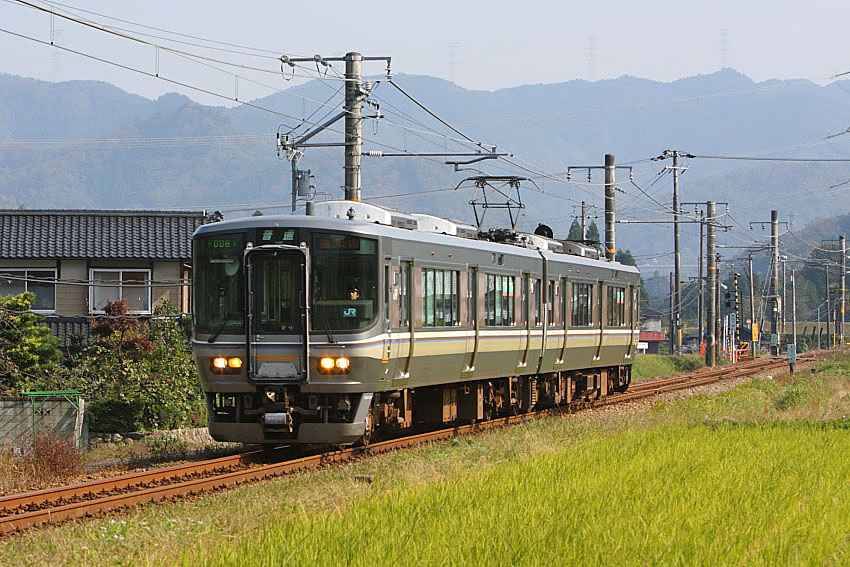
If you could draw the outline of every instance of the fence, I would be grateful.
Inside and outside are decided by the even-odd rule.
[[[30,445],[40,432],[46,432],[71,440],[78,449],[86,450],[88,442],[88,434],[85,416],[85,401],[78,391],[48,391],[44,392],[22,392],[22,397],[0,397],[0,446],[9,446],[22,447]]]

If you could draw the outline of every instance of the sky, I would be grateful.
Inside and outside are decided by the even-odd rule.
[[[380,0],[357,3],[328,0],[320,3],[147,0],[143,2],[64,0],[67,4],[26,1],[33,6],[47,7],[116,29],[148,44],[117,36],[34,9],[15,0],[0,1],[0,72],[52,81],[87,79],[108,81],[128,91],[152,98],[167,92],[179,91],[205,104],[234,104],[232,99],[249,100],[290,87],[317,71],[310,64],[298,70],[295,77],[281,75],[279,55],[340,57],[350,50],[374,57],[391,56],[393,72],[441,77],[468,89],[494,90],[523,84],[554,83],[578,79],[595,81],[629,75],[665,82],[731,67],[756,80],[802,78],[826,85],[835,74],[850,71],[850,35],[844,30],[850,18],[850,2],[812,0],[805,2],[751,0],[671,3],[653,0],[577,2],[438,0],[416,3]],[[130,70],[49,46],[53,44],[134,69]],[[201,63],[176,54],[164,47],[210,58]],[[381,75],[384,64],[371,61],[363,72]],[[232,44],[213,51],[207,39]],[[194,86],[188,89],[149,74]]]

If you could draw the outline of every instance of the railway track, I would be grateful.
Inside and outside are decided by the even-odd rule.
[[[331,451],[309,456],[268,463],[269,453],[261,450],[204,461],[103,479],[62,487],[0,497],[0,535],[12,533],[43,524],[90,516],[109,511],[146,503],[193,495],[301,471],[354,460],[366,455],[373,455],[500,427],[551,415],[631,401],[670,391],[689,388],[786,366],[784,358],[745,362],[735,366],[722,367],[633,385],[627,392],[602,399],[576,402],[572,405],[465,425],[374,443],[368,446]],[[823,352],[798,357],[798,363],[812,362],[829,354]]]

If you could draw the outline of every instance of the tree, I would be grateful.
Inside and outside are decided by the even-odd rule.
[[[30,291],[22,294],[0,297],[0,391],[14,391],[26,387],[26,385],[38,380],[55,367],[62,354],[59,348],[60,341],[47,326],[39,324],[43,317],[30,312],[36,296]]]
[[[580,224],[577,219],[573,219],[573,220],[568,233],[567,240],[574,241],[582,241],[582,232]]]
[[[600,236],[598,228],[595,222],[596,221],[592,221],[587,231],[587,240],[593,244],[597,246],[600,244]]]

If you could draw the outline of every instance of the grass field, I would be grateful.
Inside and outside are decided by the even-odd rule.
[[[716,396],[698,395],[673,403],[659,402],[646,411],[625,415],[612,411],[532,421],[513,428],[368,459],[351,465],[296,475],[186,501],[144,507],[125,514],[42,529],[0,541],[0,564],[9,565],[292,565],[301,564],[510,565],[577,564],[600,565],[838,565],[850,563],[850,493],[850,464],[843,455],[850,442],[850,360],[820,363],[816,372],[798,372],[793,381],[778,374]],[[372,475],[374,483],[358,482],[357,475]]]
[[[704,360],[699,354],[692,354],[679,357],[670,355],[637,355],[632,368],[632,377],[633,381],[638,382],[655,378],[661,376],[667,376],[689,372],[695,370],[704,366]]]
[[[709,424],[657,426],[647,430],[633,429],[611,436],[591,439],[573,448],[413,489],[398,488],[379,496],[363,495],[341,512],[298,513],[270,523],[241,545],[206,553],[201,565],[387,565],[636,565],[822,565],[840,559],[850,562],[850,499],[847,492],[850,464],[844,453],[850,438],[847,421],[829,424],[795,423]]]

